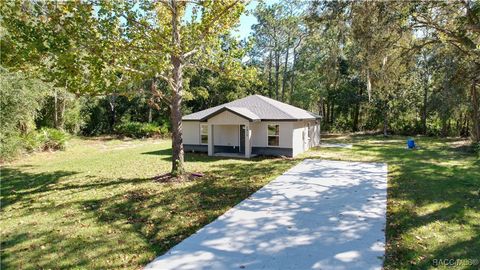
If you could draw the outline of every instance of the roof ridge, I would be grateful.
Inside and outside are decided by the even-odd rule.
[[[275,104],[274,103],[276,102],[290,106],[296,109],[300,109],[301,110],[306,111],[306,110],[296,107],[287,103],[283,102],[267,97],[260,95],[258,95],[262,100],[268,103],[284,113],[291,117],[296,117],[292,114],[290,114],[290,112],[284,110]]]
[[[254,96],[258,96],[262,102],[266,103],[271,106],[272,106],[279,111],[285,114],[290,117],[294,117],[294,116],[287,112],[283,110],[274,104],[272,104],[268,99],[270,98],[257,94],[253,95]]]
[[[213,114],[222,110],[227,109],[241,112],[242,115],[247,115],[252,118],[257,118],[265,120],[287,119],[292,120],[317,118],[316,115],[308,111],[280,101],[257,94],[254,94],[235,100],[196,112],[182,117],[182,119],[188,120],[201,119],[208,115]]]

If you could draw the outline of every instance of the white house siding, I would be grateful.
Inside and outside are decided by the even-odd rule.
[[[261,121],[263,122],[255,122],[250,124],[250,128],[252,129],[252,147],[268,147],[268,124],[278,124],[280,129],[279,144],[278,148],[292,148],[292,138],[293,122],[281,122],[283,121],[275,122],[267,122]]]
[[[239,144],[239,125],[216,125],[214,128],[214,143],[215,145],[224,146],[238,146]]]
[[[315,121],[311,121],[310,130],[311,137],[310,142],[310,147],[315,147],[320,145],[320,121],[319,121],[316,123]]]
[[[303,133],[304,129],[303,124],[302,122],[295,123],[295,127],[292,132],[293,156],[295,156],[303,152],[304,150],[304,146]]]
[[[186,144],[200,144],[200,122],[198,121],[184,121],[182,122],[183,130],[183,143]]]
[[[244,124],[248,124],[249,122],[248,120],[233,113],[228,111],[223,112],[208,119],[208,124],[219,125],[228,125],[239,124],[237,125]]]
[[[183,121],[183,141],[187,151],[195,150],[196,151],[206,151],[206,145],[200,145],[200,124],[214,125],[213,136],[215,146],[233,146],[238,147],[239,143],[239,125],[246,125],[250,127],[252,136],[251,143],[252,147],[262,152],[258,154],[272,154],[287,155],[288,149],[292,149],[288,155],[295,156],[311,148],[320,144],[320,124],[315,121],[273,121],[251,122],[231,112],[225,111],[209,119],[208,122],[190,121]],[[278,124],[280,127],[279,146],[268,146],[268,124]],[[308,127],[308,122],[310,125],[310,130]]]
[[[320,145],[320,124],[315,121],[299,121],[294,124],[293,137],[293,156],[300,154],[312,147]],[[310,128],[308,127],[310,123]]]

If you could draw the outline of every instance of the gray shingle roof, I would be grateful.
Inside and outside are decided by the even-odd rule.
[[[283,103],[273,99],[259,95],[252,95],[244,98],[240,99],[214,107],[187,115],[182,118],[183,120],[198,121],[205,121],[212,116],[222,111],[228,110],[240,115],[252,121],[265,120],[290,120],[317,119],[321,116],[285,103]]]

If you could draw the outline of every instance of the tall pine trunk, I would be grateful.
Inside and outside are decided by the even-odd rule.
[[[293,51],[293,60],[291,73],[290,90],[290,96],[289,98],[290,104],[293,104],[294,85],[295,80],[295,66],[297,58],[296,51],[296,46]]]
[[[275,99],[278,100],[279,98],[279,77],[280,59],[280,53],[277,49],[275,52]]]
[[[172,176],[179,176],[185,174],[184,163],[184,155],[182,127],[182,115],[181,108],[183,89],[183,63],[180,55],[178,55],[178,50],[173,50],[170,56],[172,66],[173,82],[171,102],[171,114],[172,136],[172,168],[171,172]],[[181,18],[178,12],[177,2],[172,0],[172,17],[171,21],[172,27],[172,41],[174,48],[181,49],[180,22]]]
[[[290,43],[290,37],[288,37],[286,53],[284,64],[284,69],[282,83],[282,94],[281,99],[283,103],[285,96],[285,91],[287,79],[288,66],[289,52],[288,44]]]
[[[269,53],[268,68],[268,94],[271,99],[273,95],[272,86],[272,68],[273,60],[272,51],[271,49]]]

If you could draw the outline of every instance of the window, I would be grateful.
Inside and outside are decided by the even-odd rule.
[[[200,130],[201,144],[208,144],[208,125],[204,124],[206,125],[200,125]]]
[[[269,123],[268,128],[268,146],[279,146],[279,125],[270,125]]]

